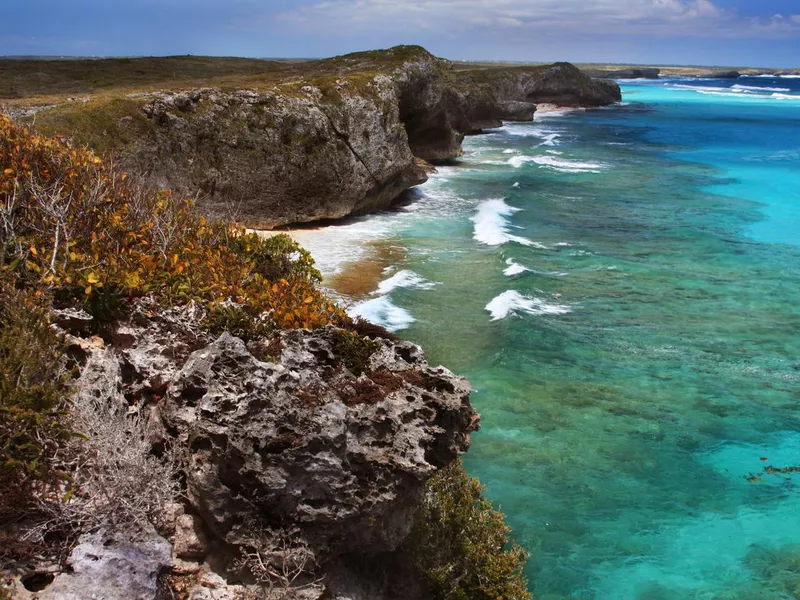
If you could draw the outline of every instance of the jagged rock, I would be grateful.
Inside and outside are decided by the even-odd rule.
[[[172,559],[172,575],[182,580],[187,597],[200,599],[255,598],[245,571],[236,566],[240,545],[251,547],[257,537],[279,536],[302,545],[314,566],[303,592],[309,600],[318,598],[325,588],[337,598],[399,598],[394,591],[412,583],[405,571],[388,568],[377,583],[359,567],[377,553],[392,553],[407,536],[425,480],[466,450],[479,420],[469,402],[470,384],[442,367],[430,368],[420,348],[410,342],[373,340],[352,355],[345,341],[348,334],[336,328],[283,331],[270,353],[279,363],[260,361],[241,340],[226,333],[213,340],[198,330],[204,314],[191,305],[160,310],[148,297],[133,302],[126,320],[103,338],[66,336],[80,370],[77,394],[88,394],[86,403],[110,403],[116,414],[139,413],[155,454],[180,446],[187,490],[185,502],[165,505],[159,527],[171,546],[158,536],[131,539],[116,533],[82,539],[73,556],[74,573],[60,575],[47,589],[62,590],[77,581],[76,596],[41,596],[45,598],[87,597],[83,579],[97,576],[102,592],[111,575],[90,570],[93,562],[114,565],[124,578],[128,562],[145,565],[140,575],[150,581]],[[152,586],[133,582],[123,595],[97,598],[149,598]],[[94,546],[111,539],[103,559],[91,561]],[[268,551],[276,556],[293,550],[279,545]],[[218,574],[240,573],[228,580]],[[375,564],[389,564],[385,554]]]
[[[524,101],[507,101],[499,103],[503,120],[510,121],[525,122],[533,120],[536,109],[536,104]]]
[[[274,80],[254,83],[259,89],[224,90],[212,88],[130,94],[123,104],[128,114],[118,115],[120,105],[113,105],[115,126],[104,133],[124,169],[142,174],[153,185],[196,197],[198,208],[208,215],[258,229],[271,229],[282,225],[330,219],[387,208],[406,190],[427,180],[426,172],[415,163],[415,157],[430,161],[447,161],[462,155],[461,143],[465,135],[500,126],[503,120],[531,120],[536,101],[571,106],[597,106],[620,100],[619,88],[613,82],[592,80],[567,62],[545,67],[490,68],[471,71],[454,71],[453,65],[417,46],[400,46],[386,50],[357,53],[309,63],[273,74]],[[65,132],[74,134],[80,142],[81,131]]]
[[[729,70],[727,71],[713,71],[707,76],[721,79],[738,79],[741,75],[740,71],[734,70]]]
[[[155,600],[159,594],[158,578],[163,571],[171,566],[171,552],[169,543],[154,532],[125,536],[101,531],[83,535],[67,561],[73,572],[59,574],[50,585],[35,595],[40,600],[120,600]]]
[[[339,364],[334,349],[337,330],[284,332],[281,364],[258,361],[239,339],[226,334],[192,356],[170,387],[165,408],[166,421],[189,451],[186,477],[190,502],[216,536],[233,545],[248,542],[253,521],[277,528],[295,527],[317,553],[328,555],[351,551],[370,552],[395,549],[408,533],[417,499],[427,478],[469,446],[469,433],[477,427],[477,417],[468,402],[470,388],[466,381],[443,368],[430,369],[414,344],[382,341],[369,362],[369,375],[356,376]]]
[[[192,515],[184,513],[176,519],[175,528],[175,532],[172,539],[172,546],[175,557],[181,559],[203,559],[208,550],[208,541],[206,536],[202,529],[201,521]]]
[[[611,80],[592,79],[570,63],[561,62],[546,66],[487,68],[455,72],[457,86],[461,89],[472,89],[478,86],[488,86],[494,94],[501,111],[500,118],[504,120],[523,120],[519,117],[527,116],[519,102],[534,104],[543,103],[572,107],[587,107],[608,105],[621,100],[621,92],[619,86]],[[471,119],[475,120],[476,116],[470,115]],[[509,110],[510,114],[501,110]]]

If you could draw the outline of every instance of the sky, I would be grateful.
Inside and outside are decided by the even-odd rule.
[[[322,57],[401,44],[420,44],[438,56],[459,60],[555,61],[783,67],[800,67],[800,0],[232,0],[3,0],[4,25],[0,37],[0,55],[151,56],[187,54],[258,57]]]

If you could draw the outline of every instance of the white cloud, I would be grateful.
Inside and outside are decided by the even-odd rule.
[[[333,22],[335,29],[343,34],[389,32],[400,32],[414,28],[438,32],[444,35],[459,35],[478,30],[506,31],[521,34],[564,33],[596,35],[647,35],[669,37],[762,37],[771,35],[800,36],[800,14],[786,19],[777,15],[769,19],[746,19],[723,9],[710,0],[543,0],[324,0],[316,4],[296,9],[279,16],[285,23],[308,28],[330,29]]]

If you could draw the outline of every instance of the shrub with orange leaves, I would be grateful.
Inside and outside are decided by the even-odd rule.
[[[44,137],[0,114],[0,269],[15,276],[21,285],[49,292],[57,305],[83,306],[100,323],[114,321],[124,312],[128,299],[150,293],[166,304],[182,304],[194,300],[210,307],[231,300],[258,314],[269,313],[275,325],[282,328],[318,328],[330,323],[346,325],[350,322],[343,309],[316,288],[320,277],[308,252],[284,235],[265,239],[226,223],[211,223],[194,213],[191,201],[174,198],[168,191],[148,192],[87,149],[76,147],[64,140]]]

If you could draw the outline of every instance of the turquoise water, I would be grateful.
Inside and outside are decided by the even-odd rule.
[[[625,85],[623,106],[551,117],[532,124],[515,124],[467,141],[464,160],[443,169],[422,190],[416,202],[396,214],[374,217],[361,224],[406,252],[387,266],[383,286],[353,310],[396,328],[426,348],[428,358],[468,377],[477,390],[472,400],[484,419],[465,465],[487,485],[487,495],[503,507],[517,539],[531,554],[527,575],[538,600],[800,599],[800,475],[764,473],[765,466],[800,466],[800,95],[800,80],[753,79],[719,83],[675,80]]]

